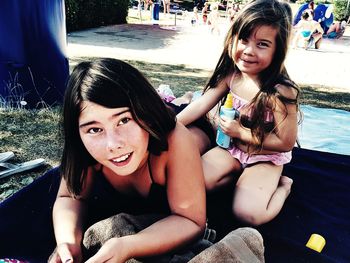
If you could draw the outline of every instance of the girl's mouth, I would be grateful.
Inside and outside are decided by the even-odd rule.
[[[254,61],[250,61],[242,59],[240,60],[244,63],[250,64],[254,64],[255,62]]]
[[[131,159],[130,157],[131,157],[133,153],[129,153],[124,155],[123,155],[116,158],[114,158],[110,160],[114,165],[119,166],[123,166],[128,164]]]

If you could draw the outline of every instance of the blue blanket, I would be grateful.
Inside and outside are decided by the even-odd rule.
[[[266,262],[338,262],[350,262],[350,211],[349,207],[350,201],[349,189],[350,185],[350,156],[297,148],[293,148],[293,161],[285,167],[283,173],[293,179],[292,191],[280,213],[274,220],[257,228],[262,233],[266,249],[265,254]],[[231,208],[229,203],[224,201],[232,201],[232,190],[227,190],[208,197],[209,220],[220,236],[232,229],[242,225],[233,218],[228,216]],[[313,251],[305,246],[312,233],[318,233],[325,238],[326,244],[321,253]],[[219,208],[218,204],[222,204]]]
[[[342,110],[315,107],[306,105],[300,106],[304,116],[303,121],[299,127],[298,135],[301,146],[303,148],[311,149],[320,151],[336,153],[350,155],[350,112]]]
[[[281,212],[274,220],[257,228],[263,235],[266,250],[266,262],[350,262],[350,211],[349,207],[350,201],[349,189],[350,183],[350,156],[321,152],[310,150],[294,148],[292,163],[285,166],[284,173],[294,179],[291,194]],[[0,204],[0,258],[9,257],[26,259],[32,262],[45,262],[48,256],[54,247],[54,242],[51,219],[51,211],[58,184],[58,169],[53,169],[13,196]],[[230,216],[232,196],[232,187],[208,197],[208,209],[209,225],[217,230],[218,237],[222,237],[229,231],[242,225]],[[326,246],[320,254],[304,246],[312,233],[318,233],[326,239]]]

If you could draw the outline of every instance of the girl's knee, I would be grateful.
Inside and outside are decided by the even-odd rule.
[[[265,217],[266,219],[267,212],[266,207],[257,205],[256,203],[255,205],[253,200],[251,203],[235,202],[233,204],[232,211],[234,216],[241,221],[248,224],[252,226],[258,226],[266,222]]]
[[[208,179],[209,178],[205,178],[205,184],[206,190],[207,192],[211,192],[215,190],[216,188],[216,182]]]

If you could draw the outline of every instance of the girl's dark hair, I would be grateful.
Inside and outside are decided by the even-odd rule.
[[[257,28],[261,26],[270,26],[277,29],[276,42],[276,49],[271,64],[259,74],[260,90],[250,103],[251,113],[250,119],[251,121],[251,131],[256,145],[253,150],[259,150],[262,146],[265,134],[264,125],[266,110],[273,101],[271,97],[278,97],[283,103],[292,103],[298,105],[299,89],[295,83],[290,79],[285,67],[284,63],[287,53],[290,35],[291,34],[292,12],[290,6],[286,3],[275,0],[251,0],[236,16],[230,29],[226,37],[223,51],[220,57],[213,74],[206,85],[204,92],[211,88],[213,88],[230,74],[234,73],[239,75],[241,73],[233,60],[232,47],[241,39],[248,38],[253,32]],[[296,90],[297,95],[295,99],[288,99],[279,94],[276,88],[277,84],[281,84]]]
[[[134,120],[145,130],[150,134],[148,149],[150,153],[157,155],[168,149],[168,134],[175,128],[176,122],[175,114],[167,108],[153,87],[145,77],[134,67],[120,60],[108,58],[100,58],[90,62],[83,62],[77,65],[70,76],[67,85],[64,99],[63,116],[63,122],[64,144],[61,166],[61,174],[67,183],[68,189],[75,196],[79,195],[86,178],[88,167],[96,163],[83,144],[79,132],[79,127],[78,123],[81,110],[81,105],[83,101],[87,101],[95,103],[108,108],[129,107]]]
[[[310,16],[308,11],[306,10],[301,14],[303,15],[301,15],[304,20],[307,20]]]

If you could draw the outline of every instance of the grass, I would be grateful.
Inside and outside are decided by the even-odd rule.
[[[42,110],[27,110],[19,108],[4,107],[0,107],[0,146],[1,152],[12,151],[15,153],[15,158],[10,162],[18,163],[38,158],[46,158],[47,165],[32,171],[18,174],[0,180],[0,202],[15,192],[31,182],[46,171],[59,164],[62,147],[62,138],[60,135],[60,108],[46,108]],[[143,72],[153,85],[157,87],[161,84],[169,84],[177,97],[187,91],[192,91],[203,88],[211,72],[206,70],[189,68],[184,65],[177,65],[159,64],[136,61],[127,61]],[[332,87],[314,86],[301,86],[302,94],[301,103],[322,107],[342,109],[350,112],[350,94],[341,92],[336,92],[332,91]],[[82,57],[69,61],[73,65],[84,60],[92,60],[95,58],[86,58]]]

